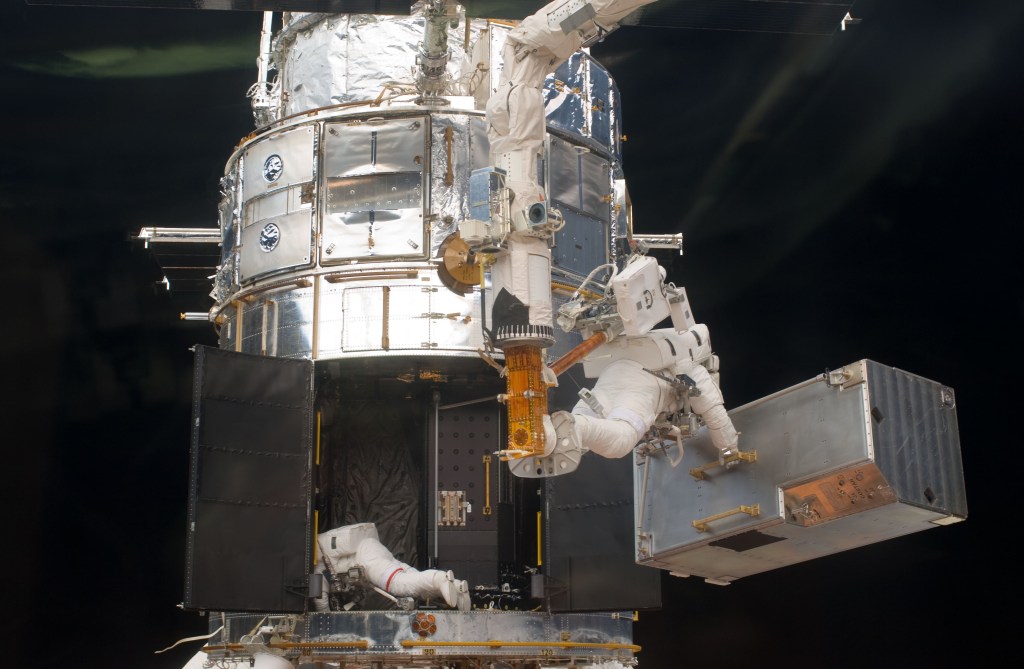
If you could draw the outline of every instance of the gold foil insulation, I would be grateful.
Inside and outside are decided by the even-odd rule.
[[[504,348],[506,366],[508,434],[507,449],[504,460],[543,454],[545,443],[544,429],[542,420],[547,411],[547,386],[543,379],[543,349],[537,346],[522,345]]]

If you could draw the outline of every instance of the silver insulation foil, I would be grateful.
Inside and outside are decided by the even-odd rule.
[[[458,296],[443,287],[430,260],[439,258],[441,246],[469,216],[469,182],[472,171],[491,166],[486,120],[482,108],[502,73],[501,48],[509,26],[472,21],[467,55],[465,21],[448,30],[448,99],[424,105],[415,102],[416,58],[423,42],[425,26],[422,3],[415,3],[412,16],[286,14],[274,45],[285,116],[342,103],[372,101],[382,94],[407,93],[397,102],[382,101],[378,117],[367,118],[367,107],[335,110],[289,121],[248,141],[228,163],[219,207],[223,257],[214,280],[215,311],[223,317],[222,346],[289,357],[311,357],[314,326],[312,276],[324,274],[318,321],[318,357],[335,358],[369,355],[464,355],[481,346],[479,296]],[[548,196],[566,222],[552,242],[553,271],[571,283],[616,255],[615,240],[629,231],[618,135],[620,130],[617,90],[606,69],[583,52],[572,55],[545,83],[545,97],[549,138],[541,165]],[[386,270],[410,263],[422,274],[412,282],[387,278],[361,280],[356,274],[375,263]],[[243,304],[241,317],[227,306],[242,284],[255,293]],[[280,243],[260,250],[260,233],[272,223],[280,233]],[[281,176],[268,181],[264,163],[275,156],[281,164]],[[384,286],[390,291],[390,312],[383,316],[378,306]],[[263,280],[275,284],[265,296],[258,288]],[[424,303],[424,288],[429,288],[431,305]],[[335,275],[348,275],[338,284]]]
[[[237,262],[237,248],[239,241],[240,204],[239,193],[239,176],[237,170],[237,163],[232,163],[229,169],[221,180],[221,198],[218,208],[218,220],[222,238],[221,243],[221,259],[213,279],[213,289],[209,295],[218,305],[226,300],[238,285]]]
[[[284,116],[322,107],[357,101],[378,99],[387,84],[396,84],[406,87],[408,92],[414,92],[416,73],[416,58],[424,38],[425,22],[422,3],[413,4],[411,16],[395,16],[359,14],[341,15],[292,13],[286,16],[286,23],[275,39],[275,60],[282,83]],[[468,78],[462,76],[466,53],[464,16],[457,27],[448,29],[448,45],[451,55],[446,69],[450,78],[449,94],[464,94]],[[478,19],[470,24],[470,45],[487,23]]]
[[[441,243],[457,229],[458,222],[468,217],[469,178],[472,171],[489,165],[489,144],[484,117],[480,116],[453,113],[449,114],[433,114],[432,119],[431,166],[431,196],[430,211],[433,216],[430,232],[430,257],[437,257]]]
[[[224,311],[219,343],[220,347],[258,355],[294,358],[338,359],[394,356],[477,357],[477,350],[483,347],[481,305],[478,291],[460,295],[446,289],[430,265],[389,263],[365,266],[368,277],[361,281],[358,270],[349,270],[348,280],[336,283],[326,279],[321,285],[318,309],[314,306],[315,292],[312,287],[299,287],[256,296]],[[408,278],[379,278],[378,272],[404,269],[412,275]],[[317,323],[317,352],[313,351],[313,332],[315,319]],[[387,292],[387,308],[383,309],[385,288]],[[241,322],[236,308],[242,309]]]

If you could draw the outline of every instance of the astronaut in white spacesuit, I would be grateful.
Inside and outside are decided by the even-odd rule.
[[[601,374],[591,392],[597,403],[580,400],[569,413],[563,411],[552,414],[554,424],[568,420],[573,424],[580,443],[588,450],[607,458],[618,458],[627,455],[646,435],[660,415],[673,413],[682,409],[677,392],[664,377],[651,373],[636,361],[623,358],[610,364]],[[686,360],[676,364],[676,376],[684,376],[694,385],[688,400],[690,411],[699,416],[708,429],[710,438],[724,461],[738,451],[738,434],[726,411],[722,394],[709,371],[702,365]],[[605,410],[601,416],[593,407],[598,405]]]
[[[694,434],[693,429],[706,430],[722,466],[731,467],[737,463],[739,434],[725,408],[724,399],[718,384],[717,357],[712,355],[707,326],[696,324],[686,330],[659,329],[637,337],[626,337],[597,349],[592,355],[590,364],[599,366],[596,383],[588,394],[583,394],[571,411],[555,411],[545,420],[545,452],[539,461],[555,463],[555,467],[512,463],[513,473],[522,476],[572,472],[586,452],[591,451],[608,459],[625,457],[642,441],[674,439],[680,450],[675,459],[681,458],[683,440]],[[687,415],[700,419],[695,423],[687,420]]]
[[[318,569],[328,575],[331,580],[345,576],[353,569],[359,569],[361,577],[388,596],[399,598],[411,597],[420,600],[441,600],[449,607],[464,611],[470,609],[470,597],[467,581],[455,579],[452,572],[430,569],[421,571],[399,560],[380,542],[375,523],[360,523],[341,527],[319,534],[317,538],[320,556]],[[319,611],[329,610],[329,593],[326,588],[322,595],[314,600],[314,606]]]

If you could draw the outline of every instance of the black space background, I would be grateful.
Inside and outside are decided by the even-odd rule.
[[[626,28],[592,50],[613,71],[624,99],[625,165],[638,232],[684,231],[687,253],[671,266],[671,279],[687,288],[697,317],[711,328],[728,407],[737,405],[865,357],[950,385],[956,390],[970,514],[968,521],[741,580],[725,588],[665,576],[663,611],[642,613],[636,631],[641,667],[718,666],[940,667],[1010,661],[1019,655],[1014,491],[1021,449],[1019,396],[1022,301],[1020,160],[1024,144],[1024,2],[859,0],[853,10],[864,22],[830,39],[761,34]],[[4,667],[180,667],[198,646],[153,655],[177,639],[205,631],[205,620],[175,608],[182,595],[192,344],[216,344],[207,324],[178,321],[177,312],[206,310],[205,295],[183,299],[158,287],[160,273],[144,249],[129,238],[143,226],[215,226],[219,176],[235,143],[254,128],[245,92],[255,78],[259,13],[43,8],[3,0],[0,26],[0,279],[2,283],[3,541]],[[205,43],[251,38],[252,64],[219,71],[163,77],[77,78],[32,73],[19,65],[52,61],[60,51],[117,45]]]

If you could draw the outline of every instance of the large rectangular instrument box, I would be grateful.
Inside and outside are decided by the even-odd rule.
[[[722,467],[705,428],[684,443],[682,458],[675,446],[635,457],[636,562],[682,575],[695,575],[720,583],[965,519],[967,510],[954,391],[946,385],[864,359],[730,411],[733,422],[740,433],[740,458],[730,467]]]

